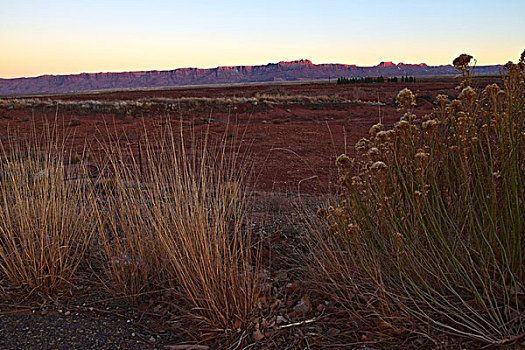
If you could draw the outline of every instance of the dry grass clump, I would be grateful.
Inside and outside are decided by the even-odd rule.
[[[340,172],[341,198],[334,206],[322,209],[311,223],[312,237],[310,241],[309,270],[322,289],[335,296],[352,313],[355,324],[365,324],[394,335],[401,329],[418,329],[414,325],[415,320],[439,330],[492,344],[503,344],[521,338],[525,331],[525,165],[525,61],[505,65],[504,86],[493,84],[479,92],[468,85],[470,57],[463,55],[453,62],[465,75],[466,81],[457,99],[451,101],[444,95],[437,96],[435,113],[418,118],[413,112],[416,100],[407,88],[399,93],[397,101],[404,114],[391,130],[385,130],[380,123],[370,129],[370,139],[363,139],[356,144],[359,159],[351,159],[343,154],[336,161]]]
[[[57,144],[47,140],[46,150],[42,152],[41,146],[29,145],[22,147],[13,142],[8,151],[3,147],[0,159],[0,298],[26,298],[33,294],[48,296],[64,289],[74,278],[79,267],[82,263],[90,246],[96,225],[92,193],[78,181],[65,181],[64,170],[63,152]]]
[[[55,100],[32,98],[16,98],[0,99],[0,107],[12,106],[17,109],[30,108],[53,109],[59,108],[63,110],[79,113],[113,113],[124,116],[163,111],[169,112],[182,109],[194,111],[208,110],[211,106],[220,111],[227,112],[233,107],[240,104],[259,104],[268,105],[297,104],[301,105],[312,104],[344,103],[353,104],[384,105],[383,103],[357,100],[350,100],[337,96],[280,95],[258,94],[253,97],[190,97],[168,98],[160,97],[135,100],[120,100],[116,101],[104,100],[89,100],[77,101]],[[79,121],[73,121],[69,126],[77,126]]]
[[[12,137],[10,145],[3,145],[0,161],[0,298],[22,299],[38,293],[45,299],[68,289],[84,267],[99,272],[97,279],[116,294],[135,300],[142,295],[169,290],[186,302],[174,301],[198,319],[202,328],[218,333],[231,335],[251,327],[257,299],[260,270],[257,243],[252,244],[250,228],[246,215],[246,201],[242,184],[247,172],[243,154],[228,136],[232,131],[227,129],[222,137],[210,140],[210,130],[204,131],[202,143],[193,141],[197,135],[190,135],[190,142],[167,127],[141,144],[138,158],[135,150],[116,141],[107,143],[107,166],[102,171],[109,179],[92,180],[93,166],[84,162],[88,155],[68,152],[53,132],[44,142],[37,136],[27,145],[21,145]],[[84,169],[83,175],[69,174]]]
[[[104,191],[107,195],[102,204],[100,227],[107,274],[112,281],[111,288],[121,294],[131,297],[161,289],[174,288],[193,306],[192,313],[205,324],[208,329],[229,333],[249,327],[258,294],[257,290],[259,267],[257,257],[252,254],[252,244],[245,214],[246,201],[241,186],[244,174],[240,165],[239,153],[227,151],[229,146],[225,138],[218,140],[218,146],[210,145],[208,138],[201,144],[178,139],[170,128],[150,139],[142,146],[140,159],[129,156],[125,146],[116,145],[117,154],[108,154],[114,176],[110,190]],[[208,151],[219,149],[218,153]]]

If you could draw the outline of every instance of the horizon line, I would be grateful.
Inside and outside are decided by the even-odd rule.
[[[106,71],[88,71],[64,73],[55,74],[51,73],[44,73],[39,75],[29,76],[0,77],[0,79],[6,80],[21,79],[29,79],[50,76],[67,76],[72,75],[95,74],[111,74],[134,73],[161,72],[172,71],[182,69],[196,69],[211,70],[220,68],[235,67],[245,67],[264,66],[272,64],[300,63],[306,61],[314,65],[336,65],[351,66],[367,68],[377,67],[383,63],[390,63],[396,66],[401,65],[426,65],[430,67],[448,66],[452,66],[451,62],[447,64],[430,65],[424,62],[416,63],[399,62],[395,63],[392,61],[382,61],[374,65],[362,65],[332,62],[324,63],[315,63],[311,60],[306,58],[300,58],[302,59],[273,62],[269,62],[265,64],[239,65],[220,65],[213,67],[201,67],[193,66],[180,67],[169,69],[156,69],[138,70]],[[498,66],[504,64],[498,64],[478,65],[481,66]]]

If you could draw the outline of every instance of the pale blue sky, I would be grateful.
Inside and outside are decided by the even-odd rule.
[[[401,0],[396,2],[379,0],[335,1],[273,1],[202,1],[56,1],[0,0],[0,77],[10,77],[87,72],[168,69],[183,67],[215,67],[221,65],[250,65],[304,58],[310,59],[315,63],[342,63],[362,65],[374,65],[383,60],[412,63],[447,64],[462,51],[475,55],[479,64],[496,64],[517,59],[525,47],[523,36],[525,32],[525,0],[479,1],[467,0],[417,1]]]

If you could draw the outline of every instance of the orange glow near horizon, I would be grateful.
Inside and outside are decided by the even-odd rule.
[[[475,56],[478,65],[503,64],[510,60],[516,61],[525,47],[521,36],[508,34],[525,32],[525,22],[521,18],[525,11],[525,1],[509,0],[496,11],[490,10],[494,5],[487,0],[478,0],[475,7],[467,2],[445,0],[434,4],[408,0],[394,3],[386,0],[367,0],[319,2],[311,0],[267,1],[264,5],[240,0],[225,0],[220,3],[209,0],[198,0],[191,2],[158,2],[148,3],[132,0],[78,2],[54,1],[46,4],[32,0],[20,0],[3,3],[0,13],[0,78],[30,77],[51,74],[57,75],[82,73],[163,70],[189,67],[212,68],[220,66],[257,65],[308,58],[314,63],[336,63],[372,66],[384,61],[438,65],[449,64],[459,54],[465,52]]]
[[[158,55],[165,58],[142,57],[128,53],[108,55],[94,57],[83,52],[76,54],[51,55],[47,58],[41,53],[27,53],[22,51],[19,55],[11,55],[8,59],[0,56],[0,78],[9,78],[32,77],[43,75],[58,75],[87,73],[168,70],[191,67],[200,68],[214,68],[218,66],[260,65],[302,59],[310,59],[314,64],[331,63],[337,63],[361,66],[372,66],[384,61],[398,63],[426,63],[430,65],[439,65],[450,64],[457,55],[463,52],[471,54],[478,60],[477,65],[490,65],[503,64],[510,60],[516,61],[520,54],[519,49],[509,53],[500,51],[484,50],[455,50],[455,52],[444,53],[439,56],[435,55],[430,56],[426,59],[418,55],[387,55],[383,57],[371,58],[364,55],[356,55],[335,53],[331,56],[327,55],[297,55],[276,53],[272,55],[267,52],[264,56],[253,57],[246,55],[216,56],[212,57],[208,54],[200,54],[193,57],[181,57],[175,54],[169,55]],[[35,60],[34,56],[42,59]]]

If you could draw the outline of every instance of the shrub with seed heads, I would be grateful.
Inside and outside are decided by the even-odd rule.
[[[461,71],[462,71],[468,68],[470,63],[473,58],[473,56],[466,54],[461,54],[453,60],[453,66],[457,69]]]
[[[336,164],[339,169],[344,170],[349,170],[354,160],[349,157],[345,154],[341,154],[336,160]]]
[[[442,94],[438,94],[436,98],[436,103],[437,101],[438,105],[442,106],[444,105],[449,101],[447,96]]]
[[[378,173],[385,173],[388,169],[388,167],[384,162],[380,161],[376,161],[370,166],[370,170],[374,171]]]
[[[405,120],[401,120],[397,122],[396,122],[394,126],[395,130],[399,130],[404,131],[409,129],[410,125],[411,124],[407,121]]]
[[[381,157],[379,149],[377,147],[373,147],[368,151],[367,155],[372,162],[374,162],[379,161]]]
[[[342,201],[329,211],[338,215],[327,216],[325,224],[314,227],[311,270],[321,287],[347,307],[353,318],[367,324],[371,312],[401,328],[399,313],[407,317],[407,328],[414,325],[413,319],[420,319],[436,328],[491,344],[500,344],[523,333],[523,300],[516,291],[525,286],[525,219],[525,75],[523,54],[519,64],[507,63],[503,77],[503,85],[491,84],[480,93],[470,86],[471,56],[464,54],[454,60],[454,66],[464,74],[458,98],[451,100],[445,95],[437,95],[435,112],[423,117],[421,123],[412,111],[415,104],[414,94],[408,89],[401,90],[395,99],[404,114],[390,131],[379,123],[370,129],[371,140],[361,139],[355,146],[359,157],[352,163],[354,174],[348,172],[350,161],[346,156],[338,158]],[[355,295],[371,295],[365,304],[358,302]],[[337,240],[326,240],[326,231],[337,235]],[[351,234],[351,228],[358,227],[358,234]]]
[[[407,87],[399,92],[396,98],[396,102],[398,105],[400,110],[403,110],[410,111],[416,106],[416,102],[415,97],[411,90],[410,91]]]
[[[379,123],[372,126],[369,131],[370,136],[373,138],[377,135],[376,134],[384,129],[384,125],[381,123]]]
[[[436,129],[440,124],[440,121],[436,119],[430,119],[432,120],[428,120],[422,123],[422,128],[424,131],[431,132],[431,131]]]
[[[355,148],[358,153],[362,154],[367,152],[371,144],[370,140],[369,140],[365,138],[362,138],[355,144]]]
[[[458,98],[462,100],[466,106],[468,106],[469,110],[471,110],[474,106],[477,100],[477,94],[473,88],[469,86],[466,86],[461,92],[458,97]]]
[[[466,54],[462,54],[453,60],[453,65],[457,70],[461,72],[460,76],[464,79],[456,89],[461,90],[465,87],[471,85],[471,62],[474,58],[470,55]]]

